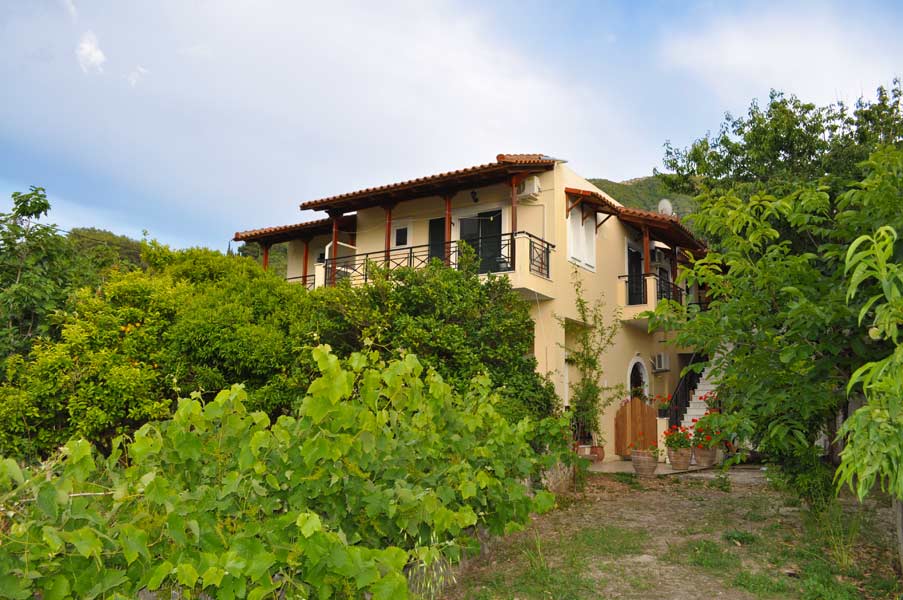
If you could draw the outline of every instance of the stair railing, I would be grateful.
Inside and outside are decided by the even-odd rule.
[[[669,405],[669,426],[680,426],[681,423],[692,399],[691,391],[696,389],[700,378],[699,374],[691,370],[684,374],[680,379],[675,389],[671,395],[671,401]],[[692,355],[688,366],[700,361],[696,361],[697,355],[694,351]]]

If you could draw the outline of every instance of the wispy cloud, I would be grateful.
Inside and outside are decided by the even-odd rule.
[[[824,104],[840,100],[851,103],[863,95],[872,96],[877,85],[886,84],[903,69],[903,47],[899,37],[885,27],[875,15],[865,15],[868,22],[831,11],[826,4],[818,13],[808,10],[753,10],[734,15],[709,18],[691,29],[667,35],[660,47],[662,61],[668,68],[683,71],[698,79],[711,91],[731,105],[748,102],[751,97],[765,97],[771,87],[793,93],[804,99]]]
[[[126,77],[129,84],[134,89],[144,78],[149,72],[147,69],[140,65],[136,65],[136,66]]]
[[[83,34],[76,49],[76,56],[81,69],[86,73],[90,71],[103,72],[103,65],[107,60],[105,55],[99,46],[97,37],[93,32],[89,31]]]
[[[75,5],[73,0],[59,0],[60,3],[70,16],[73,21],[74,22],[78,20],[78,12]]]

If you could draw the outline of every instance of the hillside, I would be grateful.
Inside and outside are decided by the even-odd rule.
[[[689,196],[668,191],[660,180],[653,176],[648,176],[621,182],[616,182],[605,179],[589,179],[589,181],[626,206],[656,211],[658,204],[662,198],[668,198],[673,204],[676,214],[682,217],[691,212],[695,206],[693,198]]]

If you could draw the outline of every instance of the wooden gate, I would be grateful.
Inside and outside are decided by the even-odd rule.
[[[638,447],[644,448],[657,441],[657,411],[653,406],[638,398],[634,398],[620,407],[615,418],[615,453],[626,459],[630,456],[629,444],[634,444]]]

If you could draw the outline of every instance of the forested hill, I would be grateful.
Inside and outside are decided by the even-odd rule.
[[[605,179],[589,179],[589,181],[610,195],[616,200],[626,206],[656,211],[658,204],[662,198],[668,198],[672,203],[677,214],[682,217],[691,212],[695,205],[694,200],[689,196],[668,191],[660,180],[653,176],[648,176],[629,180],[622,182],[617,182]]]

